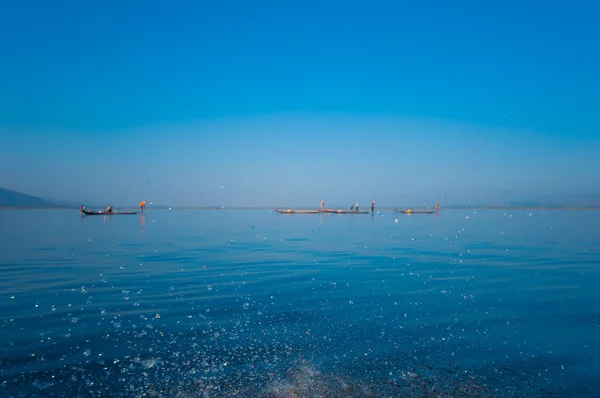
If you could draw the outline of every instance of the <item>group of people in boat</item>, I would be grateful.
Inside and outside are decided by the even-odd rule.
[[[108,206],[107,208],[99,212],[102,212],[100,213],[112,214],[113,212],[113,208],[112,206]],[[84,211],[88,210],[86,207],[87,206],[82,205],[81,207],[80,205],[80,211]],[[89,211],[93,212],[93,210],[89,210]]]
[[[113,208],[110,204],[105,210],[101,211],[102,213],[111,214],[114,212]],[[140,209],[142,212],[144,211],[146,206],[146,202],[144,201],[142,201],[139,205]],[[81,207],[80,205],[80,211],[84,211],[87,210],[86,206],[82,205]]]
[[[325,202],[323,199],[320,204],[320,210],[323,211],[327,210],[327,211],[331,212],[333,210],[330,208],[325,209]],[[356,204],[350,206],[350,210],[353,211],[359,212],[359,204],[357,201]],[[374,212],[375,202],[375,200],[372,200],[371,205],[371,212]]]

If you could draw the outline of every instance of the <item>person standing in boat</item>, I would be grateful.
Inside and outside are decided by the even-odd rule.
[[[374,212],[375,201],[373,200],[372,199],[371,208],[371,212]]]
[[[360,211],[359,210],[359,205],[358,201],[355,205],[356,212]]]
[[[323,210],[324,210],[324,205],[325,203],[323,199],[320,204],[320,209]]]
[[[108,206],[106,210],[106,213],[110,213],[109,214],[113,212],[113,210],[112,206]]]
[[[139,206],[140,206],[141,211],[144,211],[146,203],[145,201],[142,201]]]

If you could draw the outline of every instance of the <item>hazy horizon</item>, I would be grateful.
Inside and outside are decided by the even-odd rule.
[[[317,206],[322,199],[332,206],[348,207],[358,201],[365,208],[374,198],[378,205],[490,204],[507,202],[592,200],[600,196],[600,119],[594,105],[600,103],[599,57],[592,38],[600,34],[591,12],[583,13],[575,6],[545,5],[543,15],[536,7],[510,1],[499,8],[492,4],[468,3],[463,6],[386,3],[386,7],[338,7],[329,3],[275,4],[265,2],[203,5],[190,1],[175,7],[154,0],[141,7],[109,1],[101,5],[67,1],[58,5],[39,1],[33,14],[31,5],[10,4],[0,18],[0,33],[14,39],[0,44],[7,61],[0,66],[0,182],[1,187],[52,200],[135,205],[142,200],[171,206]]]

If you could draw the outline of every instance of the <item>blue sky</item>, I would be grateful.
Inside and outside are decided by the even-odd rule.
[[[599,25],[594,20],[600,9],[594,2],[455,2],[225,1],[221,2],[113,1],[24,1],[5,4],[0,15],[0,91],[0,186],[50,198],[130,204],[144,200],[175,205],[236,205],[293,206],[316,205],[322,199],[331,205],[348,206],[356,201],[367,204],[373,197],[382,205],[513,201],[560,197],[566,199],[600,192],[600,166],[600,77]]]

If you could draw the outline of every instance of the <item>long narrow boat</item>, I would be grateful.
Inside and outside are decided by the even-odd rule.
[[[97,210],[96,211],[87,209],[82,209],[84,210],[80,210],[80,212],[86,215],[129,215],[138,214],[141,212],[110,212],[110,213],[105,211]]]
[[[295,210],[289,209],[285,210],[275,209],[276,212],[284,214],[317,214],[321,212],[318,210]]]
[[[329,209],[319,210],[300,210],[286,209],[288,210],[275,209],[276,212],[284,214],[320,214],[324,213],[329,214],[369,214],[369,211],[362,211],[340,210]]]
[[[339,214],[368,214],[371,212],[367,211],[362,211],[344,210],[325,210],[321,211],[324,213]]]
[[[400,210],[394,209],[394,211],[403,214],[434,214],[437,212],[435,211],[420,211],[404,210]]]

